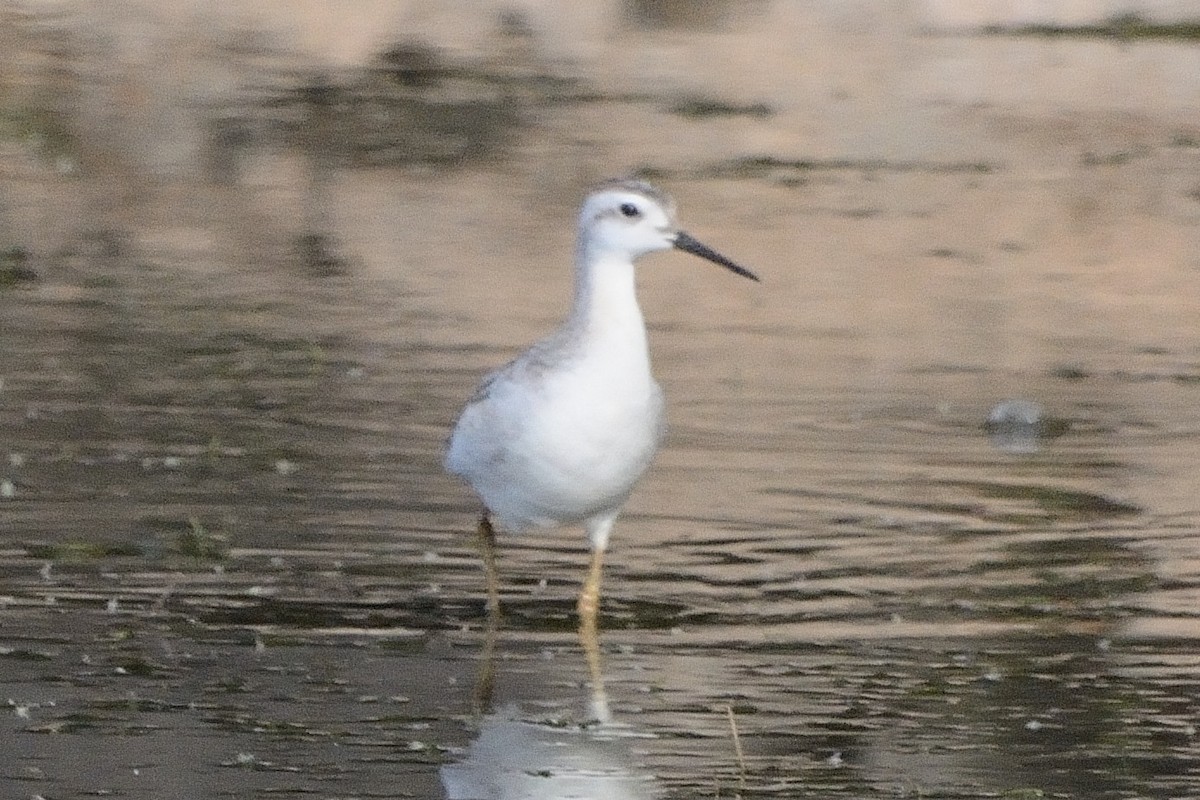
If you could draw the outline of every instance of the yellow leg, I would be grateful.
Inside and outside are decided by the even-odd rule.
[[[495,552],[495,542],[496,534],[486,511],[481,517],[478,526],[478,544],[485,571],[486,591],[487,595],[486,606],[490,615],[499,609],[499,583]]]
[[[600,601],[600,590],[604,552],[598,549],[593,551],[589,570],[578,600],[579,628],[578,633],[587,663],[592,687],[591,714],[597,720],[606,722],[609,718],[608,705],[604,685],[598,631],[598,612]]]
[[[480,660],[473,697],[473,711],[477,717],[488,713],[491,709],[495,683],[495,653],[499,622],[499,614],[495,609],[491,609],[488,614]]]
[[[600,601],[600,593],[604,552],[600,549],[593,549],[588,573],[582,588],[577,604],[577,609],[580,619],[581,627],[589,623],[595,628]]]
[[[578,633],[587,664],[592,693],[590,705],[592,719],[599,721],[608,721],[609,717],[607,700],[605,689],[599,639],[595,615],[581,617]]]

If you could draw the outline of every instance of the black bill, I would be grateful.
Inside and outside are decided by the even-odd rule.
[[[673,241],[674,247],[683,251],[690,253],[722,266],[737,274],[756,281],[760,280],[753,272],[739,265],[705,245],[683,231],[677,232]]]

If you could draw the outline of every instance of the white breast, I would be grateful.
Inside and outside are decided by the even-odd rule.
[[[661,391],[647,370],[599,369],[582,362],[567,369],[560,368],[536,380],[514,376],[493,381],[486,397],[468,407],[456,428],[447,453],[446,467],[470,483],[501,527],[510,531],[572,523],[620,508],[656,453],[663,430],[664,405]]]

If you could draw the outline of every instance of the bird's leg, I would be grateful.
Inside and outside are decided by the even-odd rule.
[[[598,613],[604,549],[597,548],[592,551],[590,567],[578,600],[577,607],[579,618],[579,628],[578,633],[588,666],[593,693],[592,712],[596,719],[603,721],[608,719],[607,704],[604,688],[598,632]]]
[[[499,610],[499,583],[495,552],[495,541],[496,535],[487,512],[483,512],[478,525],[477,541],[484,567],[487,594],[486,607],[490,616]]]
[[[484,714],[490,709],[494,686],[494,654],[500,619],[499,606],[498,570],[496,566],[495,547],[496,534],[486,510],[481,516],[478,526],[477,541],[485,571],[487,620],[483,646],[474,694],[474,705],[476,714]]]
[[[604,550],[599,548],[593,548],[589,569],[578,599],[577,606],[581,627],[590,624],[594,630],[596,626],[597,618],[600,601],[600,591],[604,554]]]
[[[583,614],[580,618],[578,634],[587,664],[591,684],[590,717],[593,721],[606,722],[611,720],[603,676],[599,638],[595,614]]]
[[[495,650],[499,624],[499,614],[493,609],[488,614],[480,660],[473,697],[473,710],[476,716],[480,716],[490,712],[495,683]]]

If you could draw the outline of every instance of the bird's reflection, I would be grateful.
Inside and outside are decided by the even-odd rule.
[[[653,777],[639,768],[634,745],[647,736],[612,718],[603,679],[602,664],[596,627],[586,624],[578,631],[591,678],[584,717],[579,723],[565,724],[559,719],[549,721],[523,709],[519,699],[508,699],[494,710],[495,654],[499,623],[499,613],[489,615],[475,695],[478,724],[477,734],[458,761],[444,765],[439,774],[449,800],[485,800],[579,798],[646,800],[659,796]]]

